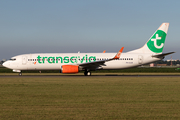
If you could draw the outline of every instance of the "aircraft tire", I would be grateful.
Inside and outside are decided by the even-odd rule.
[[[86,76],[91,76],[91,72],[89,71],[85,71],[84,74]]]
[[[19,76],[22,76],[22,73],[20,71]]]
[[[87,73],[87,76],[91,76],[91,72],[89,70]]]

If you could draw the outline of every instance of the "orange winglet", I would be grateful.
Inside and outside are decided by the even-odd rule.
[[[122,47],[113,59],[119,59],[122,52],[124,48],[125,47]]]
[[[105,50],[102,52],[105,53],[107,51]]]

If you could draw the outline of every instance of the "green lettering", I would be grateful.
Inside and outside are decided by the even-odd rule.
[[[67,56],[65,57],[64,58],[64,63],[69,63],[69,57]]]
[[[88,62],[88,58],[86,54],[86,64]]]
[[[49,64],[55,63],[55,59],[54,61],[55,57],[49,57],[48,59],[48,63],[51,63]],[[53,59],[52,60],[52,61],[49,60]]]
[[[38,59],[38,63],[42,64],[40,63],[43,63],[39,60],[41,59],[40,55],[36,58]]]
[[[83,63],[85,57],[83,56],[82,60],[81,58],[81,63]]]
[[[90,56],[89,58],[89,62],[91,62],[91,58],[93,61],[96,61],[96,57],[94,56]]]
[[[74,62],[73,59],[77,57],[73,56],[70,58],[71,63],[72,63],[76,62],[77,64],[76,59]]]
[[[42,64],[40,63],[45,63],[46,58],[47,59],[48,63],[52,64],[53,63],[58,63],[60,59],[61,63],[70,63],[68,62],[74,63],[78,63],[78,60],[80,63],[87,62],[88,62],[89,59],[89,62],[94,61],[96,61],[96,56],[90,56],[88,59],[88,55],[83,56],[82,58],[79,56],[73,56],[71,57],[65,56],[64,59],[61,57],[41,57],[39,54],[37,58],[38,59],[38,63]],[[42,62],[41,60],[42,58]]]
[[[43,57],[43,63],[46,63],[44,61],[46,60],[44,59],[48,57]]]
[[[58,63],[58,59],[62,60],[61,61],[62,64],[63,62],[63,61],[62,57],[56,57],[56,63]]]

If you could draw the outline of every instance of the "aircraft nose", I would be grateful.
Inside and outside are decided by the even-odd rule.
[[[2,66],[7,67],[8,67],[8,62],[4,62],[2,65]]]

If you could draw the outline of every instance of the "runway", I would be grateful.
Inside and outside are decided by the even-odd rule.
[[[88,78],[101,77],[99,78],[104,77],[120,77],[118,78],[125,77],[180,77],[180,75],[114,75],[108,74],[106,75],[94,75],[90,76],[78,75],[21,75],[23,76],[15,75],[0,75],[0,78],[63,78],[70,77],[74,78],[74,77],[78,78],[76,77]]]

